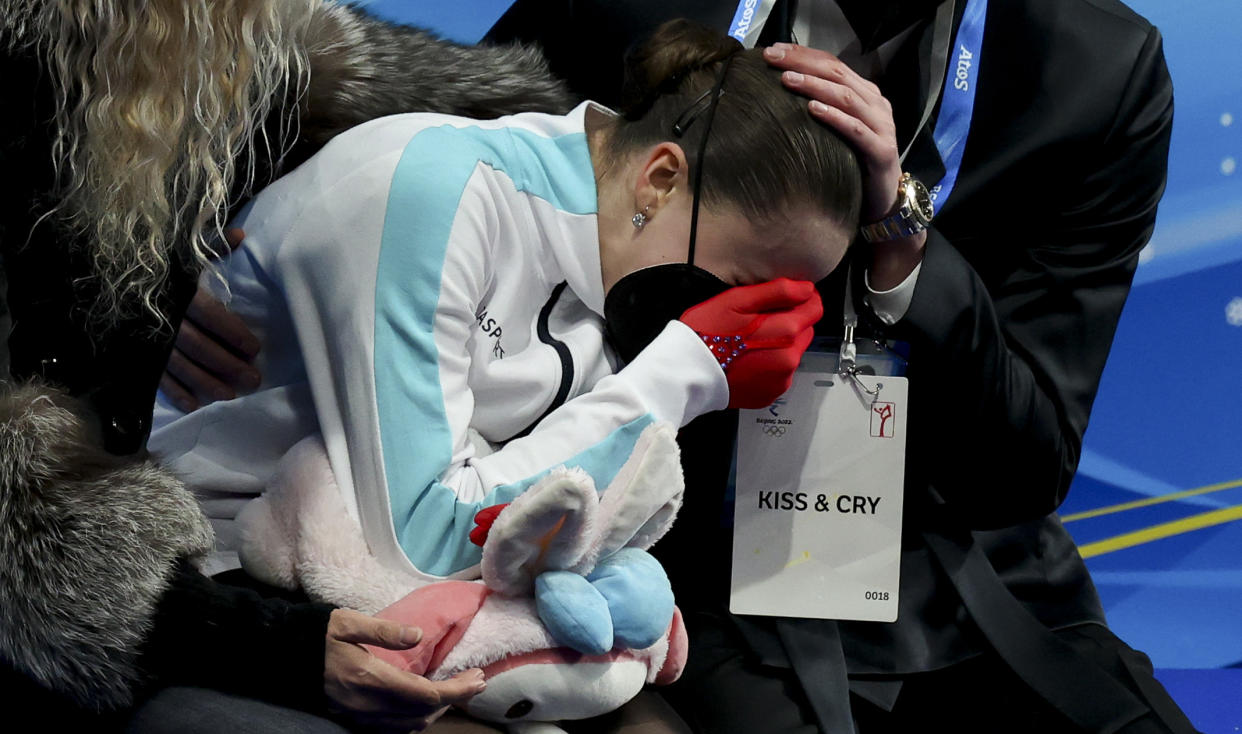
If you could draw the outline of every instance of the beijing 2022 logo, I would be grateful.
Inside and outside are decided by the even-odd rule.
[[[762,428],[762,432],[766,435],[772,437],[781,437],[785,435],[787,431],[786,426],[791,421],[780,421],[780,411],[786,402],[786,398],[782,396],[777,399],[769,406],[768,411],[776,421],[769,419],[759,419],[765,421]]]

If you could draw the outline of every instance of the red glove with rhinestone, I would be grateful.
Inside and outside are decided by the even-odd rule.
[[[813,325],[821,318],[823,311],[821,299],[813,283],[782,278],[756,285],[735,287],[685,311],[679,319],[697,332],[725,371],[730,391],[729,408],[761,408],[771,404],[789,388],[802,355],[813,339]]]

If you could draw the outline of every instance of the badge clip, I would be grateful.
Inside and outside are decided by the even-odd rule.
[[[844,321],[844,331],[839,353],[838,373],[843,377],[854,376],[857,371],[857,349],[854,339],[854,333],[858,323],[858,315],[854,307],[852,295],[852,265],[847,272],[844,292],[845,298],[843,309]]]
[[[853,303],[852,292],[852,268],[847,274],[845,288],[845,301],[843,309],[844,319],[844,330],[839,355],[838,373],[841,377],[849,379],[856,389],[870,396],[873,405],[878,401],[883,384],[878,382],[874,389],[869,389],[858,376],[859,370],[857,363],[857,347],[854,340],[855,330],[858,323],[858,315]]]

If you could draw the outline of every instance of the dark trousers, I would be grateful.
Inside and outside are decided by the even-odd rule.
[[[331,720],[299,711],[202,688],[175,687],[162,690],[138,708],[124,730],[125,734],[349,734],[350,729]],[[572,734],[690,734],[659,695],[646,691],[621,708],[607,715],[579,722],[563,722],[565,729]],[[452,710],[426,730],[426,734],[502,734],[507,730],[501,725],[472,720]]]
[[[717,614],[695,615],[688,666],[680,681],[666,692],[666,698],[695,731],[707,734],[842,734],[822,731],[793,669],[760,663],[727,620]],[[858,734],[925,731],[951,731],[957,734],[1031,733],[1038,734],[1082,733],[1077,727],[1034,693],[996,654],[987,653],[937,671],[902,676],[902,688],[891,712],[854,695],[848,697]],[[1153,711],[1118,731],[1122,734],[1182,734],[1196,731],[1152,674],[1150,661],[1100,625],[1083,625],[1058,632],[1058,636],[1141,698]]]
[[[331,720],[293,709],[282,707],[256,700],[201,688],[174,687],[161,690],[137,709],[125,728],[126,734],[271,734],[348,734],[348,730]]]

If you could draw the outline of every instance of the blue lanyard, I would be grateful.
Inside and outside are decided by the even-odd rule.
[[[954,43],[955,57],[950,59],[946,70],[940,110],[933,136],[935,144],[945,167],[945,175],[929,192],[937,212],[950,196],[956,183],[970,128],[980,67],[981,53],[988,0],[968,0]]]
[[[736,10],[729,29],[728,35],[741,43],[747,48],[752,47],[775,4],[776,0],[739,0]]]
[[[940,111],[932,137],[947,171],[945,175],[929,192],[937,210],[948,199],[956,183],[972,119],[976,84],[979,75],[981,52],[988,0],[968,0],[952,48],[955,53],[946,65]],[[766,20],[774,0],[739,0],[728,34],[743,43],[748,35],[758,36],[756,32]]]

